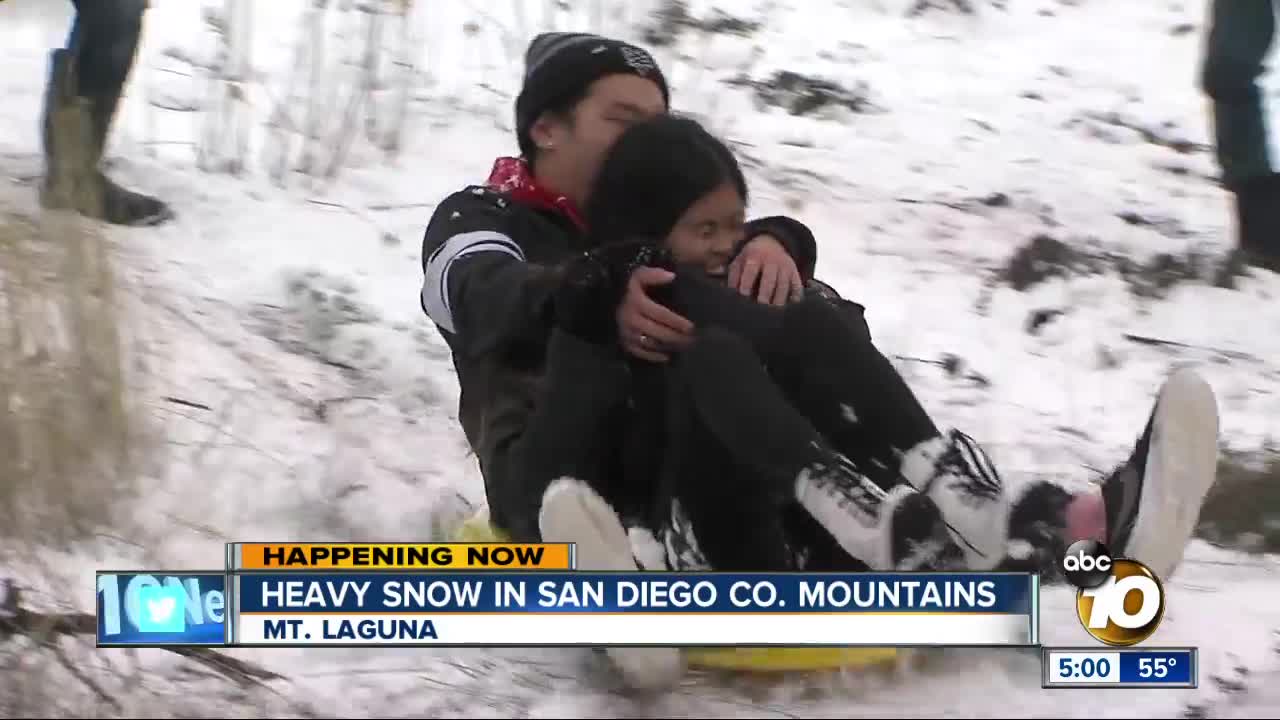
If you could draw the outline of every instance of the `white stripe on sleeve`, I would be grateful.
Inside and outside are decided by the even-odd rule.
[[[486,230],[463,233],[451,237],[431,254],[426,263],[424,281],[421,293],[421,306],[431,320],[450,333],[456,332],[449,294],[449,273],[455,261],[469,255],[488,252],[506,254],[524,262],[525,256],[519,245],[509,237],[499,232]]]

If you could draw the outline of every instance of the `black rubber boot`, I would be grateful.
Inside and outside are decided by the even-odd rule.
[[[87,96],[77,93],[74,63],[70,50],[60,49],[51,53],[50,76],[46,91],[43,118],[43,133],[46,161],[46,175],[41,191],[41,204],[48,209],[72,209],[88,217],[119,225],[154,225],[173,218],[172,212],[166,204],[155,198],[123,188],[106,177],[99,168],[109,131],[119,103],[120,89]]]
[[[1280,273],[1280,174],[1271,174],[1242,184],[1236,193],[1239,235],[1238,247],[1243,263]]]

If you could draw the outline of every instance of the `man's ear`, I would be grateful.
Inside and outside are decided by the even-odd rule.
[[[530,137],[537,148],[541,151],[551,150],[564,143],[569,130],[567,120],[554,113],[544,111],[530,128]]]

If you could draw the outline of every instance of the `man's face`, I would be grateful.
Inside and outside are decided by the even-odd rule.
[[[552,148],[549,152],[560,156],[561,167],[573,176],[583,200],[603,160],[618,137],[631,125],[666,112],[666,107],[660,87],[651,80],[633,75],[618,74],[606,76],[596,80],[568,118],[544,118],[534,129],[534,139]]]

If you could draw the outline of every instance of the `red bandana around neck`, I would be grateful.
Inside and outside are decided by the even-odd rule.
[[[585,221],[575,204],[566,196],[553,192],[538,185],[524,160],[513,157],[501,157],[496,160],[487,182],[489,189],[508,194],[514,201],[540,209],[556,212],[567,218],[583,232],[586,228]]]

